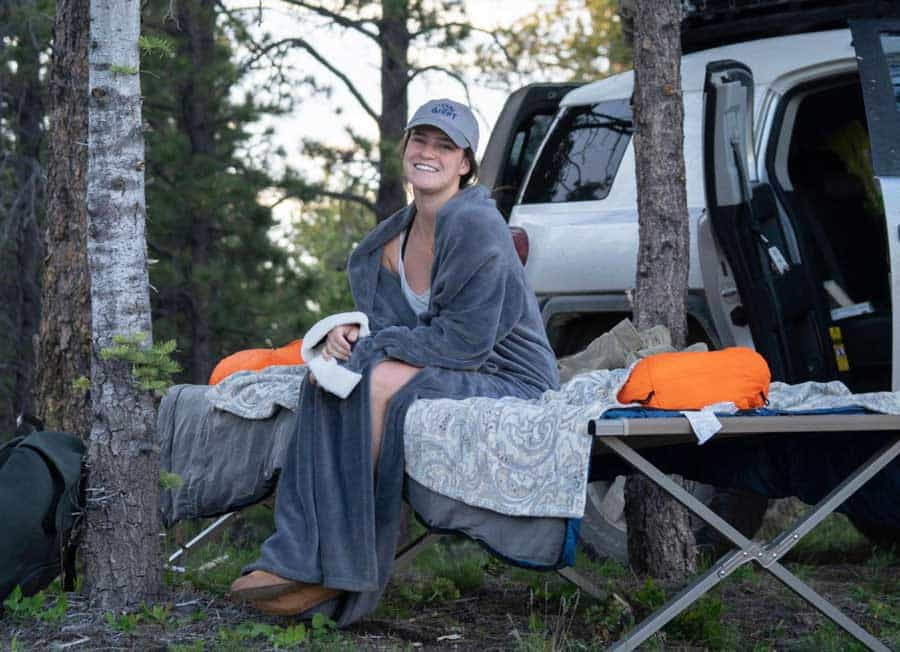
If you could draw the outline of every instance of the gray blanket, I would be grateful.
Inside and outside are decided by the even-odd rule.
[[[162,521],[167,528],[181,520],[220,515],[258,502],[274,490],[277,474],[282,467],[286,448],[295,427],[295,413],[286,409],[279,409],[268,419],[246,419],[215,408],[207,396],[209,385],[177,385],[169,390],[162,400],[158,415],[157,431],[161,447],[161,465],[164,470],[178,475],[182,481],[181,486],[161,492],[160,505]]]

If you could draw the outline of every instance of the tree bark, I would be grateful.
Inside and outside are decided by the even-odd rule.
[[[634,54],[634,105],[635,127],[634,140],[640,234],[634,314],[637,328],[644,329],[661,323],[667,327],[677,348],[684,347],[686,338],[686,305],[689,249],[689,235],[683,148],[683,109],[680,72],[680,26],[681,8],[679,0],[639,0],[634,3],[636,40]]]
[[[40,79],[40,53],[46,45],[42,37],[45,32],[34,27],[29,19],[20,37],[15,73],[5,64],[0,75],[7,80],[0,80],[4,98],[2,102],[6,123],[16,135],[8,159],[12,168],[3,174],[4,179],[12,179],[13,183],[0,190],[0,304],[5,308],[0,313],[0,442],[15,431],[17,414],[35,412],[33,390],[35,362],[33,340],[38,331],[40,319],[40,291],[39,278],[41,247],[38,220],[44,197],[44,176],[41,164],[41,151],[44,134],[42,125],[45,109]],[[36,20],[38,15],[34,0],[21,0],[0,11],[0,20],[9,19],[10,8],[24,13],[23,9],[28,8]]]
[[[639,240],[634,315],[637,328],[645,329],[661,323],[670,330],[674,346],[685,346],[689,232],[683,149],[683,109],[680,72],[681,51],[680,38],[681,0],[634,0],[634,105],[635,127],[634,140],[639,219]],[[694,572],[696,565],[696,547],[687,511],[665,492],[643,478],[631,477],[626,485],[626,518],[629,535],[629,554],[634,566],[657,577],[677,577]]]
[[[648,574],[657,578],[669,580],[679,580],[696,572],[696,548],[694,534],[686,511],[679,503],[657,488],[653,482],[641,475],[628,477],[625,487],[626,521],[628,532],[628,552],[630,565],[635,572]],[[690,491],[691,483],[676,476],[670,477]]]
[[[115,335],[144,336],[146,347],[152,343],[145,231],[144,146],[142,130],[138,43],[140,28],[140,4],[131,0],[91,0],[91,49],[89,61],[89,158],[87,179],[88,243],[93,331],[91,377],[93,420],[87,454],[86,523],[83,551],[85,585],[91,602],[101,609],[126,609],[157,599],[162,593],[162,555],[158,512],[159,451],[155,436],[155,414],[151,393],[136,386],[127,361],[104,358],[100,353],[113,345]]]
[[[382,0],[382,17],[379,24],[381,59],[381,109],[378,121],[379,131],[379,183],[375,208],[377,221],[381,221],[405,205],[407,200],[402,181],[402,167],[400,163],[399,151],[408,115],[407,87],[410,73],[408,54],[411,39],[408,26],[409,9],[407,0]]]
[[[90,288],[86,255],[86,213],[85,204],[87,157],[87,119],[89,16],[89,0],[58,0],[48,96],[50,123],[47,192],[47,206],[41,298],[41,318],[37,348],[38,370],[37,390],[40,415],[48,428],[69,431],[86,438],[90,428],[89,393],[74,390],[72,384],[77,378],[89,376],[91,331],[89,300]]]

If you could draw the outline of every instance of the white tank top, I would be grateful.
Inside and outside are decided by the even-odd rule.
[[[417,316],[422,314],[427,310],[430,298],[430,288],[419,295],[411,288],[407,280],[403,264],[403,249],[406,236],[405,230],[401,235],[400,245],[397,265],[400,279],[401,288],[405,298],[410,307]]]

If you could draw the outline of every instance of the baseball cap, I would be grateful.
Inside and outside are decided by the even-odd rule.
[[[424,125],[434,126],[444,131],[457,146],[463,148],[471,148],[473,152],[477,152],[479,133],[477,122],[471,110],[465,105],[450,99],[435,99],[425,103],[416,111],[406,126],[407,131],[414,127]]]

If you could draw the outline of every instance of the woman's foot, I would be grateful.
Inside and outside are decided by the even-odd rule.
[[[253,607],[266,614],[284,616],[298,615],[339,595],[341,591],[317,585],[297,583],[302,587],[270,599],[253,601]]]
[[[243,602],[249,602],[274,599],[285,594],[288,594],[304,586],[310,586],[303,583],[281,577],[272,573],[260,570],[256,570],[235,580],[231,585],[229,594],[232,599]]]

